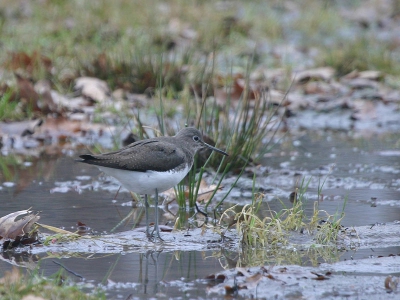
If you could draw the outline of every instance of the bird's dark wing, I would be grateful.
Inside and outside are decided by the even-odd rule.
[[[91,155],[89,154],[80,156],[82,162],[99,166],[108,167],[118,169],[144,172],[148,170],[157,171],[167,171],[176,167],[184,164],[185,154],[181,149],[165,141],[161,142],[158,140],[144,140],[132,144],[120,150],[108,153],[97,155]]]

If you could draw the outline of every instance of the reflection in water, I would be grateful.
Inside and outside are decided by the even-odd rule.
[[[352,142],[328,134],[317,139],[309,135],[299,138],[297,143],[283,146],[263,163],[270,169],[265,177],[257,178],[260,187],[265,191],[266,199],[260,209],[261,217],[267,216],[271,210],[279,211],[283,204],[290,208],[290,195],[303,179],[312,178],[306,195],[309,200],[305,205],[306,214],[312,214],[315,199],[319,201],[319,207],[331,214],[341,210],[346,199],[344,226],[353,226],[398,220],[400,215],[400,205],[397,204],[400,198],[400,162],[398,152],[381,152],[394,148],[393,139]],[[398,247],[343,252],[333,248],[312,248],[304,251],[300,245],[297,249],[282,249],[274,252],[263,249],[240,248],[236,251],[215,247],[208,251],[167,252],[149,251],[145,253],[98,254],[50,253],[35,255],[24,252],[5,251],[0,256],[0,277],[14,265],[34,269],[36,265],[47,275],[57,272],[61,267],[53,262],[54,259],[70,270],[83,276],[85,284],[106,286],[110,297],[126,298],[131,294],[136,297],[151,297],[156,294],[181,297],[184,290],[187,297],[206,297],[203,283],[194,281],[228,268],[266,264],[284,264],[317,265],[323,262],[360,258],[372,255],[397,255],[400,251]],[[131,194],[121,192],[114,198],[119,186],[108,178],[102,177],[96,169],[75,164],[72,157],[58,157],[50,155],[38,157],[0,157],[0,181],[8,183],[0,185],[0,211],[2,215],[31,207],[36,211],[42,211],[40,222],[74,231],[78,220],[88,225],[96,235],[112,231],[122,231],[144,226],[142,206],[132,208]],[[239,203],[243,206],[250,198],[244,197],[250,190],[240,187],[226,202],[226,207]],[[167,224],[173,216],[179,215],[186,225],[187,220],[186,212],[178,211],[171,205],[162,215],[162,224]],[[322,190],[323,197],[318,197],[318,187],[326,177],[326,181]],[[370,204],[371,197],[377,198]],[[299,237],[299,246],[303,241]]]
[[[240,253],[230,250],[222,249],[211,251],[198,252],[194,251],[186,252],[179,251],[166,253],[158,251],[150,250],[144,253],[126,253],[107,255],[91,254],[84,255],[76,253],[49,253],[41,255],[41,259],[37,256],[28,254],[2,253],[3,260],[18,261],[16,265],[33,269],[37,266],[47,276],[60,271],[60,265],[69,272],[71,278],[89,288],[90,284],[106,289],[108,297],[121,297],[125,299],[131,295],[137,297],[153,297],[157,294],[178,297],[184,292],[187,296],[206,297],[205,281],[196,281],[196,279],[205,279],[209,274],[217,274],[225,269],[263,264],[270,265],[288,264],[309,265],[311,260],[313,265],[317,265],[322,261],[334,261],[337,256],[330,250],[322,248],[318,249],[312,249],[307,252],[302,251],[284,250],[274,253],[267,252],[262,249],[241,249]],[[324,251],[333,257],[320,260]],[[0,262],[0,270],[4,272],[4,265]]]

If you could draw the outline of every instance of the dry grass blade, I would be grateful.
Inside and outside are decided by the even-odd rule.
[[[53,226],[37,223],[37,225],[44,228],[59,234],[68,234],[80,236],[80,235],[77,234],[69,231],[58,228]]]
[[[258,196],[253,204],[245,205],[239,213],[235,213],[234,207],[227,209],[220,218],[220,225],[226,217],[230,222],[228,227],[236,223],[236,229],[239,235],[239,238],[242,244],[254,247],[260,246],[264,247],[268,245],[271,246],[279,244],[284,244],[287,242],[284,238],[286,234],[282,229],[281,222],[279,218],[266,217],[262,219],[257,216],[259,205],[262,200],[262,196]],[[235,215],[232,222],[232,215]]]

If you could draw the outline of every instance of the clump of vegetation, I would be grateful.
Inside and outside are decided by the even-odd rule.
[[[12,100],[12,93],[13,92],[9,91],[0,96],[0,120],[6,121],[7,120],[17,120],[22,118],[23,114],[19,111],[18,106],[18,102]]]
[[[345,39],[338,41],[336,45],[332,47],[327,47],[324,51],[319,60],[320,62],[332,67],[336,70],[336,75],[341,76],[345,75],[355,70],[361,71],[370,70],[378,70],[385,73],[392,74],[399,74],[400,70],[398,66],[398,60],[396,56],[393,52],[390,47],[386,48],[382,47],[382,43],[371,37],[366,37],[366,35],[349,40]]]
[[[333,216],[318,208],[318,201],[314,201],[314,208],[311,216],[307,216],[304,211],[304,206],[306,199],[304,195],[310,181],[303,180],[301,187],[295,192],[293,206],[289,208],[285,207],[279,212],[270,211],[270,215],[261,219],[258,215],[263,196],[261,195],[252,199],[252,203],[244,206],[240,212],[236,212],[235,206],[227,209],[222,215],[219,223],[223,224],[225,220],[230,220],[228,227],[235,224],[242,245],[247,247],[262,248],[267,247],[271,249],[287,245],[290,232],[299,232],[311,234],[317,244],[327,245],[331,245],[336,242],[339,235],[343,228],[340,223],[344,216],[345,201],[341,214],[335,213]],[[319,191],[323,188],[320,186]],[[324,219],[322,215],[326,215]]]
[[[263,196],[259,195],[253,203],[248,205],[245,205],[239,213],[235,213],[235,206],[226,210],[221,217],[220,222],[221,224],[224,218],[228,217],[231,220],[234,214],[233,220],[236,224],[236,229],[239,235],[240,242],[244,245],[247,245],[251,247],[260,247],[284,245],[287,241],[285,238],[286,234],[279,218],[273,217],[266,217],[262,219],[257,215],[262,201]]]
[[[95,291],[91,294],[87,294],[82,291],[75,285],[71,285],[69,280],[64,276],[63,271],[61,271],[48,278],[41,276],[36,272],[29,274],[23,274],[15,267],[10,271],[6,271],[4,277],[0,279],[0,298],[4,300],[18,300],[28,296],[35,297],[35,299],[54,299],[77,300],[106,299],[105,295],[101,292]]]

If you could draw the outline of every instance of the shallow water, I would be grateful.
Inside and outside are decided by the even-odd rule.
[[[309,185],[306,195],[308,199],[307,212],[312,213],[313,201],[318,200],[317,191],[324,181],[319,207],[331,214],[345,210],[345,216],[342,223],[346,227],[396,221],[400,219],[400,164],[399,135],[383,135],[364,138],[356,138],[344,132],[334,133],[299,134],[294,140],[288,137],[280,141],[280,145],[265,157],[261,165],[265,167],[265,176],[257,178],[257,186],[264,191],[266,201],[261,213],[267,215],[267,209],[280,210],[282,202],[289,206],[289,194],[305,180]],[[75,163],[73,159],[77,154],[71,156],[57,157],[23,158],[27,162],[21,167],[10,166],[1,178],[0,199],[0,210],[2,215],[32,207],[33,211],[41,211],[39,222],[75,231],[77,221],[85,223],[95,233],[110,232],[131,210],[131,195],[121,191],[114,200],[119,185],[100,174],[95,167]],[[206,297],[205,283],[194,281],[227,268],[234,268],[237,263],[237,254],[218,249],[207,251],[128,253],[103,255],[93,254],[84,256],[66,252],[31,256],[27,253],[14,254],[9,252],[4,253],[0,262],[0,276],[16,261],[24,265],[34,265],[40,260],[40,268],[48,275],[60,270],[60,266],[52,261],[58,262],[86,279],[82,282],[89,290],[98,285],[106,286],[110,298],[124,299],[130,295],[143,298],[159,293],[174,297],[182,296],[184,290],[186,297]],[[332,261],[379,256],[396,255],[400,253],[400,247],[385,247],[336,253]],[[238,203],[245,204],[250,202],[252,179],[244,177],[239,186],[225,203],[225,207]],[[140,207],[134,211],[132,219],[115,230],[122,231],[132,228],[133,223],[139,220],[138,226],[144,226],[143,212]],[[302,257],[299,261],[307,265],[325,261],[319,256],[316,261]],[[167,224],[166,214],[161,213],[161,223]],[[78,282],[82,281],[78,276],[71,275]]]

